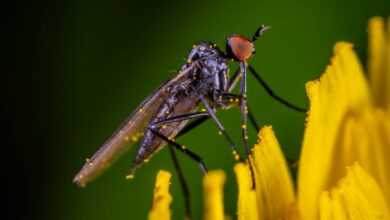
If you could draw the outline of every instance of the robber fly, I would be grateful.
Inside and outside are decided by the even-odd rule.
[[[202,172],[207,172],[207,168],[201,157],[183,145],[177,143],[175,139],[200,124],[207,119],[211,118],[230,146],[236,159],[242,161],[243,157],[239,155],[235,144],[216,115],[216,109],[226,109],[239,106],[242,117],[241,124],[244,149],[247,157],[249,155],[247,125],[248,117],[258,131],[258,126],[254,119],[253,115],[248,108],[246,95],[247,87],[247,68],[272,97],[284,104],[299,111],[306,111],[291,104],[274,94],[270,88],[253,68],[247,64],[248,59],[255,53],[254,43],[269,27],[262,25],[250,39],[241,35],[232,35],[227,40],[225,53],[214,44],[204,42],[194,45],[185,63],[175,77],[164,83],[141,103],[94,155],[90,158],[75,177],[74,182],[80,186],[84,186],[105,170],[121,153],[126,151],[130,145],[138,141],[142,137],[138,151],[133,161],[130,174],[126,178],[132,178],[136,169],[150,159],[152,155],[167,145],[169,145],[175,166],[179,172],[179,180],[183,177],[173,150],[179,150],[197,162]],[[240,63],[240,68],[229,78],[229,61],[235,61]],[[239,94],[230,93],[240,81]],[[188,196],[188,192],[185,182],[181,182],[185,192]],[[186,208],[189,214],[189,204],[187,203]]]

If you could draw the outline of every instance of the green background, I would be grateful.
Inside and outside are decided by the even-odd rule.
[[[30,177],[34,176],[34,164],[39,163],[40,178],[30,178],[29,193],[25,196],[33,219],[127,219],[145,219],[151,203],[155,174],[161,169],[173,171],[168,150],[164,149],[138,171],[133,181],[126,181],[124,177],[128,171],[136,149],[136,145],[101,177],[82,190],[71,183],[72,179],[87,157],[91,156],[128,114],[155,88],[163,81],[173,76],[180,67],[193,44],[202,40],[213,41],[224,49],[226,37],[236,32],[250,37],[260,24],[272,25],[272,29],[256,42],[257,54],[249,61],[262,75],[277,94],[301,106],[308,106],[305,90],[305,83],[318,77],[328,63],[334,43],[341,40],[353,42],[360,57],[365,63],[367,47],[366,24],[369,18],[375,15],[388,16],[390,11],[390,1],[383,0],[359,1],[274,1],[118,1],[76,0],[33,7],[39,11],[38,20],[28,8],[25,20],[34,19],[32,55],[34,71],[31,76],[34,91],[33,102],[33,134],[37,141],[23,151],[26,158],[40,154],[25,165]],[[288,109],[271,99],[249,75],[248,90],[248,99],[260,125],[272,125],[287,157],[298,158],[304,127],[305,115]],[[201,155],[210,169],[224,169],[228,177],[225,186],[225,209],[227,214],[234,215],[236,203],[236,186],[232,168],[234,162],[229,148],[212,123],[208,122],[178,140]],[[199,219],[202,215],[201,173],[195,163],[179,153],[190,186],[192,206],[195,219]],[[218,115],[236,142],[240,143],[240,118],[238,110],[233,109],[228,111],[219,111]],[[174,219],[183,219],[183,202],[177,177],[174,173],[171,188],[174,199],[172,205]],[[255,133],[251,131],[251,145],[257,140]],[[233,71],[238,65],[231,64]]]

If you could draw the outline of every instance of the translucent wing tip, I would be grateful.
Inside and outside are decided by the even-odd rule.
[[[90,161],[92,160],[87,159],[86,162],[82,168],[73,179],[73,183],[80,187],[84,187],[91,181],[101,173],[108,167],[106,166],[101,165],[103,164],[96,162],[100,160],[94,160],[94,162]]]
[[[88,182],[89,183],[92,180],[94,175],[91,171],[92,171],[90,167],[89,168],[88,164],[87,164],[82,167],[82,168],[76,175],[73,179],[73,183],[77,185],[77,186],[82,188],[86,186]]]
[[[82,188],[86,186],[87,183],[82,175],[83,174],[77,174],[73,179],[73,183],[74,183],[78,186]]]

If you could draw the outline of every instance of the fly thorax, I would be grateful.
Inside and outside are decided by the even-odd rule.
[[[190,63],[196,63],[196,72],[194,72],[193,80],[196,90],[200,93],[205,94],[209,94],[216,90],[225,91],[227,88],[227,73],[228,71],[227,62],[223,54],[214,44],[210,43],[200,43],[196,45],[195,44],[189,55],[187,62]]]
[[[214,91],[218,91],[222,92],[226,90],[228,82],[227,81],[228,75],[227,77],[228,70],[227,63],[226,65],[225,59],[224,59],[220,57],[212,57],[214,58],[209,58],[202,61],[201,63],[201,67],[199,70],[199,77],[201,86],[203,90],[207,90],[207,93],[211,93]]]

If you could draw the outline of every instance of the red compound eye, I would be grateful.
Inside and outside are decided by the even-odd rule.
[[[254,46],[251,40],[243,36],[237,35],[236,35],[229,37],[227,40],[227,51],[228,55],[232,57],[234,59],[240,61],[245,61],[250,58],[254,51]]]

